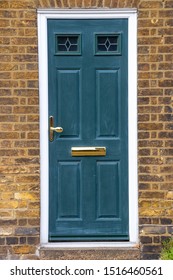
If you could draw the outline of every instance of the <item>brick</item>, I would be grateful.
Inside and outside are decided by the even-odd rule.
[[[173,155],[173,149],[161,149],[160,151],[161,155],[168,156],[169,156]]]
[[[15,229],[15,234],[18,235],[23,235],[21,236],[25,235],[23,236],[27,235],[25,236],[32,235],[30,236],[37,235],[39,234],[39,229],[34,227],[35,228],[31,227],[19,227]]]
[[[4,209],[3,211],[1,208],[1,218],[8,219],[13,218],[13,210],[8,210]]]
[[[173,216],[173,210],[171,209],[169,209],[165,211],[165,215],[168,216]],[[172,204],[168,207],[171,208]]]
[[[165,209],[157,208],[147,207],[149,208],[139,208],[139,215],[142,217],[150,216],[151,217],[157,217],[167,215],[166,211],[167,212]]]
[[[165,8],[173,8],[173,1],[165,1],[164,6],[165,4]]]
[[[153,18],[155,19],[139,19],[138,22],[138,28],[145,27],[145,28],[148,27],[154,27],[152,26],[156,27],[160,27],[164,26],[164,24],[163,19],[159,19],[155,18],[157,19]]]
[[[38,107],[28,106],[15,106],[13,109],[15,114],[27,114],[38,113]]]
[[[26,79],[24,80],[37,79],[38,77],[38,76],[37,72],[33,72],[34,71],[30,72],[24,72],[26,73],[20,72],[14,72],[13,75],[13,79]]]
[[[11,227],[4,227],[2,228],[1,226],[0,231],[0,236],[8,236],[13,234],[13,228]]]
[[[15,159],[15,162],[18,164],[27,164],[25,165],[32,164],[39,164],[39,159],[37,158],[21,158],[19,157]]]
[[[160,106],[139,106],[139,113],[153,113],[151,114],[156,113],[161,113],[162,109],[162,107]]]
[[[146,156],[150,155],[150,150],[148,149],[140,149],[138,152],[138,153],[140,156],[144,155],[142,156]]]
[[[159,132],[158,137],[161,138],[172,138],[173,136],[173,132]]]
[[[168,199],[172,199],[173,201],[173,191],[169,191],[166,195],[167,200]]]
[[[16,209],[18,206],[18,202],[16,201],[2,201],[4,202],[0,201],[0,209]]]
[[[138,67],[138,70],[141,71],[148,71],[150,66],[148,66],[150,65],[145,63],[145,64],[140,63]]]
[[[37,219],[33,218],[35,219],[28,219],[28,225],[35,226],[39,226],[40,222],[40,220],[36,218]]]
[[[171,78],[172,80],[173,75],[172,71],[170,72],[165,72],[165,78],[169,78],[167,79]]]
[[[76,0],[76,6],[80,8],[81,7],[83,6],[83,1],[81,0]],[[58,4],[61,8],[62,4],[60,0],[59,0],[58,3]],[[94,3],[94,0],[90,0],[93,1]]]
[[[166,88],[170,87],[173,87],[173,80],[161,80],[163,81],[159,81],[159,86],[162,87],[168,87]],[[172,74],[172,73],[171,72],[171,74]]]
[[[141,114],[143,115],[138,115],[138,122],[142,122],[149,121],[150,120],[150,116],[147,114]]]
[[[38,131],[39,127],[38,124],[18,124],[14,125],[14,130],[17,131],[30,131],[30,130],[34,131]]]
[[[167,113],[172,113],[172,106],[165,106],[164,108],[164,112]]]
[[[11,219],[13,220],[9,219],[7,220],[0,220],[0,225],[1,227],[8,226],[13,226],[17,225],[17,220],[15,219]]]
[[[7,96],[5,97],[10,96],[11,96],[11,91],[12,93],[11,89],[4,89],[0,88],[0,91],[1,97],[3,96]]]
[[[163,141],[159,140],[143,140],[138,142],[139,147],[162,147],[163,145]]]
[[[34,156],[39,156],[40,152],[40,150],[38,149],[29,149],[28,151],[28,155],[31,156],[31,155]]]
[[[152,238],[148,236],[141,236],[140,239],[141,243],[144,244],[152,243]]]
[[[19,244],[26,244],[27,242],[27,241],[26,237],[20,237],[19,240]]]
[[[6,73],[8,72],[4,73],[0,73],[0,79],[3,79],[1,80],[6,79],[10,79],[11,77],[11,73]]]
[[[148,253],[149,254],[145,253],[142,253],[141,256],[142,259],[145,260],[158,260],[160,258],[160,254],[156,254]]]
[[[140,196],[144,198],[157,199],[163,199],[164,197],[164,192],[162,191],[163,192],[159,191],[145,191],[147,192],[142,192]],[[155,177],[153,176],[154,178],[151,179],[154,181],[158,181],[156,180],[160,181],[162,180],[162,176],[161,179],[159,175],[158,178],[156,175]],[[147,182],[148,175],[147,174],[146,176],[146,180]],[[145,176],[145,175],[140,175],[143,176]],[[143,181],[145,178],[145,177],[144,177]]]
[[[23,217],[30,218],[38,218],[40,213],[39,213],[38,209],[33,209],[35,210],[16,210],[16,218],[25,218]]]
[[[18,225],[21,226],[26,226],[27,224],[27,219],[19,219],[18,221]]]
[[[151,224],[151,218],[139,218],[139,223],[140,225],[143,224],[141,225],[146,224]]]
[[[20,153],[16,150],[0,150],[0,156],[3,156],[1,157],[6,156],[18,156],[19,154]],[[1,132],[0,135],[2,134]]]
[[[142,208],[143,207],[144,208],[151,207],[151,201],[143,200],[139,202],[139,207]]]
[[[5,28],[1,28],[0,31],[0,36],[13,36],[17,35],[17,30],[13,28],[8,28],[8,30],[5,26]]]
[[[27,134],[27,138],[30,139],[39,139],[39,133],[36,132],[34,133],[35,132],[31,132]]]
[[[3,27],[10,27],[10,21],[6,19],[0,19],[0,26]]]
[[[158,46],[158,52],[161,53],[168,53],[168,54],[173,52],[173,46]]]
[[[16,27],[23,28],[21,27],[25,27],[29,28],[27,27],[33,28],[31,27],[36,27],[36,21],[34,20],[23,19],[22,21],[17,19],[13,20],[11,20],[11,26]]]
[[[173,147],[173,141],[171,140],[167,140],[169,141],[165,141],[165,147]]]
[[[21,182],[26,183],[30,183],[30,182],[34,183],[35,181],[39,181],[39,176],[35,174],[36,175],[27,175],[29,176],[25,175],[18,175],[18,173],[15,177],[16,182],[20,181]],[[19,200],[20,194],[15,194],[15,198],[19,197],[18,198]],[[25,192],[24,197],[26,197],[27,193],[26,194]],[[32,199],[34,197],[34,193],[33,195]],[[21,195],[22,197],[22,192]]]
[[[173,19],[169,19],[165,21],[165,25],[168,26],[173,26]]]
[[[20,245],[18,246],[13,246],[13,250],[14,254],[27,254],[32,253],[30,254],[35,253],[35,249],[36,250],[34,246],[26,245]]]
[[[5,245],[5,238],[0,237],[0,245]]]
[[[39,240],[40,242],[39,237],[28,237],[27,240],[28,240],[28,244],[31,245],[35,245],[39,244]]]
[[[160,243],[160,237],[158,236],[154,236],[153,239],[153,243]]]
[[[165,234],[166,232],[166,227],[164,226],[143,226],[142,228],[142,232],[146,234]]]
[[[36,43],[36,38],[34,37],[30,38],[30,37],[23,38],[25,37],[20,38],[22,37],[16,37],[11,40],[11,44],[18,45],[35,45]]]
[[[18,238],[16,237],[7,237],[6,240],[7,245],[13,245],[18,244]]]
[[[163,114],[165,115],[160,114],[159,117],[159,121],[161,121],[172,122],[173,120],[173,115],[171,114]],[[169,138],[169,137],[168,136],[168,138]]]
[[[145,139],[149,138],[149,133],[147,132],[139,132],[138,135],[138,139]]]
[[[38,201],[34,202],[30,201],[28,203],[28,209],[39,209],[40,207],[40,202],[36,202]]]
[[[24,9],[24,10],[29,8],[31,9],[35,8],[35,6],[34,2],[37,2],[35,1],[30,1],[26,0],[24,1],[16,1],[12,0],[14,1],[10,2],[10,8],[13,9]]]
[[[32,193],[26,192],[23,192],[19,193],[15,193],[14,195],[15,199],[20,200],[18,199],[27,200],[34,200],[39,199],[39,193]],[[22,177],[20,180],[20,182],[24,180],[24,182],[27,182],[29,180],[30,182],[31,178],[29,177],[30,178],[26,177]],[[33,178],[32,180],[36,179],[34,178],[36,177],[32,177]],[[38,178],[37,176],[36,178]]]
[[[141,130],[162,130],[163,128],[163,124],[161,123],[142,123],[138,125],[138,129]]]
[[[149,52],[149,46],[138,46],[138,54],[148,54]]]
[[[35,147],[39,147],[39,141],[34,141],[30,140],[32,141],[15,141],[14,143],[14,147],[22,147],[20,148],[24,147],[22,148],[26,147],[24,148]]]
[[[139,8],[152,9],[158,9],[163,7],[163,5],[162,1],[140,1]]]
[[[10,97],[6,98],[8,97],[2,97],[4,98],[0,98],[0,104],[3,105],[11,105],[18,104],[18,98]]]
[[[147,183],[143,183],[139,182],[139,190],[148,190],[152,187],[149,186],[151,185]]]
[[[171,225],[172,223],[172,219],[168,218],[161,218],[160,220],[162,225]]]
[[[142,37],[138,39],[138,45],[157,45],[162,43],[161,39],[162,41],[162,38],[160,37]]]
[[[26,54],[21,54],[19,55],[18,53],[17,55],[13,55],[12,59],[14,63],[15,62],[24,62],[22,61],[29,62],[33,62],[31,61],[35,62],[37,60],[37,56],[33,54],[32,55],[30,54],[24,55]]]
[[[168,233],[172,235],[173,233],[173,226],[169,226],[168,229]]]
[[[10,81],[5,81],[1,80],[1,86],[5,88],[9,88],[16,87],[18,86],[18,82],[16,81],[12,81],[8,80]]]
[[[7,248],[4,246],[0,246],[0,255],[4,254],[5,256],[7,253]]]
[[[140,89],[139,92],[140,97],[141,95],[144,96],[162,96],[163,94],[163,90],[161,89],[146,89],[148,90],[144,89]]]
[[[146,174],[148,175],[139,175],[139,179],[140,181],[149,182],[161,182],[163,181],[163,177],[159,175],[150,175]],[[153,197],[161,197],[159,196],[163,197],[163,194],[159,192],[160,193],[155,194],[157,193],[153,193],[149,194],[149,195],[153,195]],[[146,198],[148,195],[148,194],[149,193],[145,193]]]
[[[148,252],[153,253],[151,252],[156,253],[160,253],[161,251],[161,245],[144,245],[142,251],[144,252]]]
[[[169,27],[170,28],[159,28],[158,31],[158,35],[164,35],[162,36],[168,35],[172,35],[173,34],[172,31],[173,33],[173,28]],[[171,36],[170,38],[172,38]]]

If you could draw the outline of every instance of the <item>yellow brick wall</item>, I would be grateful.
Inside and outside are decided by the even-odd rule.
[[[155,1],[147,0],[50,0],[0,0],[0,258],[22,259],[37,258],[36,251],[39,244],[40,209],[39,146],[39,109],[38,78],[37,21],[36,8],[118,8],[130,8],[134,7],[138,9],[138,120],[139,154],[138,158],[139,166],[139,199],[141,258],[147,259],[158,258],[162,241],[173,234],[173,127],[172,123],[173,117],[172,109],[173,103],[173,1],[159,0]]]

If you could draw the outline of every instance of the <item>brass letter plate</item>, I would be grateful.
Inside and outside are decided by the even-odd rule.
[[[74,156],[106,156],[106,147],[72,147],[71,150],[71,155]]]

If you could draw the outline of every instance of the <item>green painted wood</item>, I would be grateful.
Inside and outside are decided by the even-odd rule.
[[[127,21],[126,19],[112,19],[110,20],[48,20],[48,61],[49,73],[48,77],[49,97],[49,115],[54,116],[54,126],[60,126],[64,129],[62,133],[54,133],[54,141],[49,143],[49,241],[72,240],[129,240],[128,192],[128,78]],[[113,34],[121,34],[120,54],[96,54],[96,34]],[[75,50],[70,55],[70,44],[67,45],[68,54],[62,53],[57,55],[57,38],[59,34],[70,36],[80,34],[80,45],[75,56]],[[71,157],[71,147],[80,147],[83,146],[106,146],[106,156],[82,157]]]

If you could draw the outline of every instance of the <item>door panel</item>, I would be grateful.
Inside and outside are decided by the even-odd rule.
[[[117,162],[106,161],[108,162],[103,161],[105,162],[97,162],[97,220],[100,219],[104,219],[108,220],[111,219],[111,220],[116,218],[119,217],[119,163]],[[111,198],[113,197],[114,199]]]
[[[128,240],[128,140],[128,116],[127,59],[127,19],[122,19],[104,20],[48,20],[48,58],[49,74],[48,78],[49,84],[49,115],[54,117],[54,126],[60,126],[64,129],[62,133],[54,133],[54,140],[49,143],[49,241],[72,240]],[[72,156],[71,147],[106,147],[106,156]]]
[[[64,220],[68,221],[69,220],[80,219],[81,215],[81,187],[80,170],[81,170],[80,166],[80,162],[59,162],[58,165],[58,195],[56,199],[57,203],[57,221]],[[69,184],[69,180],[70,178],[70,182]]]
[[[57,118],[60,123],[62,122],[65,128],[64,132],[61,137],[63,138],[68,137],[79,137],[79,129],[80,127],[79,123],[80,119],[79,120],[80,105],[79,101],[80,85],[80,70],[74,69],[67,69],[63,70],[57,70],[57,92],[58,96],[57,101]]]
[[[118,93],[118,70],[96,70],[96,91],[97,95],[96,100],[97,124],[97,137],[118,137]]]

